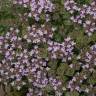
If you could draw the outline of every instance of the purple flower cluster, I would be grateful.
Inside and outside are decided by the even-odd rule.
[[[27,35],[24,35],[24,37],[27,41],[27,42],[31,43],[29,42],[36,43],[42,43],[40,42],[45,43],[53,37],[53,33],[51,29],[50,31],[50,28],[47,26],[43,25],[39,28],[38,28],[34,25],[31,26],[33,27],[28,27],[27,30]]]
[[[79,63],[82,69],[80,73],[78,72],[71,78],[73,79],[69,81],[67,87],[69,89],[72,91],[76,90],[76,91],[80,92],[84,91],[83,92],[91,94],[93,96],[95,96],[95,91],[94,91],[96,88],[94,85],[94,84],[89,83],[90,84],[87,83],[88,84],[87,86],[85,82],[85,86],[84,83],[86,80],[88,82],[88,78],[90,77],[92,73],[95,73],[96,61],[96,44],[94,45],[91,47],[90,46],[90,50],[84,54],[83,53],[83,57],[82,55],[79,59],[81,59],[81,61]]]
[[[83,68],[90,71],[91,72],[92,72],[96,69],[93,68],[96,66],[96,44],[91,47],[89,52],[86,52],[85,56],[83,57],[86,63],[82,66]]]
[[[31,11],[28,13],[28,17],[34,17],[37,22],[40,18],[40,15],[43,13],[47,13],[45,14],[46,20],[47,21],[49,21],[49,14],[48,16],[47,12],[52,12],[54,8],[54,6],[50,0],[13,0],[13,3],[16,4],[23,5],[24,7],[28,7],[29,9],[29,6]]]
[[[44,88],[49,85],[55,90],[57,91],[58,89],[61,85],[62,84],[60,80],[50,75],[48,75],[48,72],[50,68],[48,66],[48,58],[41,58],[39,55],[38,51],[39,51],[38,47],[39,47],[37,43],[43,43],[41,42],[46,43],[48,38],[52,38],[52,31],[49,30],[49,27],[47,30],[44,26],[40,28],[38,28],[35,26],[33,27],[28,27],[28,31],[25,36],[20,36],[20,30],[16,28],[10,28],[10,29],[5,35],[1,36],[0,37],[0,56],[2,56],[2,59],[0,59],[0,82],[2,82],[6,85],[10,84],[15,87],[19,90],[20,90],[23,85],[26,85],[26,82],[23,80],[22,79],[23,77],[27,77],[28,81],[29,85],[30,84],[32,92],[27,94],[27,96],[33,96],[33,95],[38,96],[42,96]],[[32,46],[32,48],[28,48],[31,43]],[[36,43],[37,44],[33,45],[32,44]],[[44,38],[44,42],[43,41]],[[30,93],[31,95],[29,95]]]
[[[73,59],[72,58],[73,52],[72,52],[74,48],[75,42],[74,44],[74,40],[73,42],[70,37],[68,37],[64,40],[65,41],[61,43],[50,41],[48,43],[48,48],[49,54],[52,59],[62,59],[64,61]]]
[[[58,90],[59,87],[60,89],[61,83],[61,81],[59,81],[55,78],[51,77],[49,78],[49,82],[50,83],[46,82],[48,86],[49,83],[51,86],[51,88],[52,86],[55,91],[56,91],[57,94],[57,92],[60,93],[57,91],[55,90]],[[29,93],[27,93],[27,96],[33,96],[35,94],[37,96],[42,96],[43,92],[42,93],[41,89],[38,88],[37,90],[35,85],[34,89],[35,87],[36,90],[35,91],[31,88],[29,88]],[[43,86],[42,84],[41,86]],[[58,87],[56,87],[57,85]],[[46,80],[45,79],[45,81],[46,81]],[[48,81],[48,80],[47,79],[47,81]],[[45,95],[46,95],[46,94],[45,93]]]
[[[90,36],[91,36],[94,31],[96,31],[96,22],[95,24],[96,20],[96,1],[94,0],[92,0],[91,4],[87,5],[85,4],[82,6],[78,5],[74,0],[65,0],[64,5],[65,9],[70,13],[72,14],[71,18],[70,18],[73,22],[83,25],[84,29],[85,29],[85,33],[87,33],[89,37]]]

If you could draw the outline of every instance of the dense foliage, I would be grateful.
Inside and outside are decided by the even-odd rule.
[[[0,88],[1,96],[57,96],[96,96],[96,1],[94,0],[1,0],[0,3],[0,83],[1,89]]]

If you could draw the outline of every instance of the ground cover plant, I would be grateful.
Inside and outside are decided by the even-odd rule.
[[[0,0],[0,96],[96,96],[96,1],[94,0]]]

